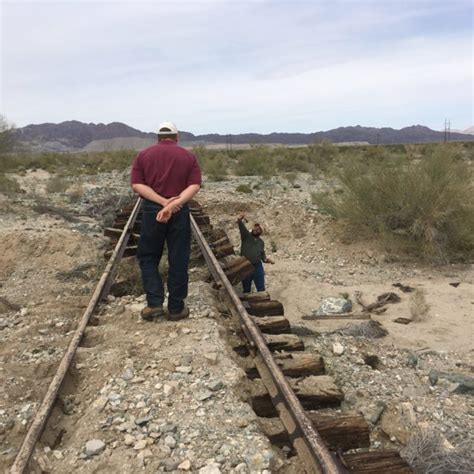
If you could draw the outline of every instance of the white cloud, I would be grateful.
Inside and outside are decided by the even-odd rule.
[[[410,4],[393,2],[163,2],[62,2],[9,3],[4,5],[2,23],[2,111],[19,125],[36,122],[76,119],[87,121],[123,121],[144,130],[153,130],[162,117],[173,119],[183,128],[194,132],[291,131],[311,131],[355,123],[395,126],[423,123],[436,127],[447,116],[461,128],[472,123],[472,53],[471,38],[465,16],[469,3],[414,2]],[[441,27],[450,20],[457,20],[457,32]]]

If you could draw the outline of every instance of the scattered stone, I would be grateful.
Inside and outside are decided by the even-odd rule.
[[[164,440],[165,445],[173,449],[176,445],[176,441],[174,437],[170,435],[167,435]]]
[[[181,373],[190,374],[192,371],[192,367],[190,366],[180,366],[176,367],[175,371]]]
[[[136,441],[134,436],[130,435],[131,434],[126,434],[124,440],[124,444],[127,446],[132,446],[135,442]]]
[[[141,439],[143,440],[139,440],[136,444],[135,442],[134,449],[136,450],[140,450],[145,449],[147,445],[147,441],[145,439]]]
[[[126,381],[132,380],[134,376],[134,372],[133,368],[129,367],[127,367],[121,375],[121,378]]]
[[[199,474],[221,474],[221,471],[218,465],[216,464],[210,464],[198,470]]]
[[[213,365],[217,364],[218,360],[218,353],[216,352],[208,352],[204,354],[205,359],[212,365]]]
[[[184,461],[180,463],[177,467],[178,469],[186,471],[190,470],[191,466],[191,462],[188,460],[184,460]]]
[[[166,472],[168,472],[175,471],[179,464],[179,461],[174,460],[170,459],[167,459],[164,463],[164,467]]]
[[[207,390],[201,390],[196,393],[195,398],[199,401],[204,401],[212,397],[213,395],[213,393],[211,391]]]
[[[223,382],[220,380],[214,380],[208,384],[209,389],[213,391],[217,391],[223,388],[224,386]]]
[[[338,356],[343,354],[345,350],[344,346],[341,343],[337,342],[333,344],[332,349],[333,353]]]
[[[314,316],[330,316],[328,315],[347,313],[352,311],[352,301],[345,298],[340,298],[330,297],[325,299],[317,310],[312,312]]]
[[[108,398],[102,396],[98,398],[93,402],[93,407],[100,411],[102,411],[105,407],[108,402]]]
[[[87,457],[93,456],[98,454],[104,450],[106,445],[105,444],[102,440],[98,439],[94,439],[88,441],[85,446],[85,453]]]
[[[146,416],[138,418],[135,420],[135,424],[139,426],[143,426],[145,425],[152,420],[152,417],[150,416]]]

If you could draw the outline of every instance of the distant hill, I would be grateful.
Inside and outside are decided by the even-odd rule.
[[[150,145],[156,141],[156,133],[150,132],[143,132],[120,122],[113,122],[109,124],[84,123],[79,121],[68,121],[57,124],[47,123],[26,126],[16,130],[19,146],[25,150],[36,151],[88,151],[130,149],[140,149]],[[387,127],[383,128],[363,127],[359,125],[311,133],[276,133],[265,134],[249,133],[233,135],[210,134],[202,135],[195,135],[189,132],[180,132],[180,141],[184,146],[203,145],[225,145],[230,138],[233,144],[267,144],[300,145],[308,144],[325,139],[334,143],[349,142],[361,142],[386,144],[409,143],[438,142],[444,140],[444,132],[435,131],[427,127],[419,125],[403,128],[399,130]],[[450,137],[451,141],[473,141],[474,136],[467,133],[451,132]]]
[[[474,135],[474,125],[463,130],[452,130],[451,132],[459,133],[464,134]]]

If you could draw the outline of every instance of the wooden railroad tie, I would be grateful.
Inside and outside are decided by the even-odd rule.
[[[326,375],[319,376],[311,376],[300,379],[296,379],[292,378],[288,379],[291,387],[305,410],[317,410],[322,408],[339,407],[345,396],[331,377]],[[278,414],[272,401],[263,383],[260,379],[255,379],[250,386],[249,400],[254,411],[259,417],[276,417]]]
[[[363,415],[334,413],[322,414],[318,412],[309,412],[308,415],[314,428],[318,431],[331,450],[344,452],[353,449],[370,447],[370,428]],[[285,446],[291,446],[290,437],[279,418],[260,418],[258,420],[262,430],[269,439],[271,443],[281,448]]]
[[[294,352],[292,353],[280,353],[274,354],[275,360],[285,376],[297,378],[313,375],[325,375],[325,366],[323,358],[321,356],[314,354],[302,352]],[[244,363],[246,375],[250,379],[254,379],[260,377],[256,367],[255,362],[252,360]]]

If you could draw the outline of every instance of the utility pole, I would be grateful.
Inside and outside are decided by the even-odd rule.
[[[445,117],[444,126],[444,142],[447,142],[447,120]]]

